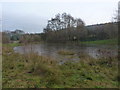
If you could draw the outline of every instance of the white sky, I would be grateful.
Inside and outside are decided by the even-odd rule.
[[[62,13],[65,12],[70,14],[74,17],[76,18],[80,18],[87,24],[85,25],[97,24],[101,23],[110,22],[114,16],[118,7],[118,1],[120,0],[1,0],[0,2],[2,2],[2,24],[3,30],[9,30],[22,29],[26,32],[42,32],[42,29],[46,26],[47,22],[47,20],[53,17],[58,13]]]
[[[1,0],[1,2],[118,2],[120,0]]]

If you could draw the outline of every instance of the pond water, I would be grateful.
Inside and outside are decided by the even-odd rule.
[[[51,43],[46,43],[42,44],[35,44],[23,46],[19,46],[14,48],[14,51],[21,54],[24,54],[32,52],[36,52],[40,55],[45,56],[52,58],[55,58],[53,59],[61,61],[63,62],[67,60],[71,60],[75,61],[80,60],[80,59],[79,55],[84,53],[85,54],[90,56],[94,58],[105,57],[112,56],[116,56],[117,54],[118,47],[117,46],[103,45],[88,45],[72,44],[67,44]],[[74,55],[61,55],[57,52],[61,50],[64,50],[71,51],[75,53]]]

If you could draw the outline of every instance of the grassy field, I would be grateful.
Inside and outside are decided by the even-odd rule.
[[[106,40],[102,40],[92,41],[84,41],[79,43],[86,44],[95,44],[102,45],[100,44],[105,45],[107,44],[112,45],[117,45],[118,43],[118,39],[110,39]]]
[[[3,74],[2,81],[3,88],[117,88],[118,86],[118,77],[119,79],[118,72],[118,62],[117,57],[102,58],[96,59],[84,54],[85,55],[80,56],[80,61],[76,62],[72,63],[74,62],[69,61],[61,65],[58,64],[54,59],[46,57],[40,56],[39,56],[35,53],[25,54],[27,55],[21,55],[17,53],[14,53],[13,49],[14,43],[13,45],[9,44],[10,45],[3,45],[3,69],[2,76]],[[69,52],[63,52],[62,50],[62,53],[66,53],[64,55]]]

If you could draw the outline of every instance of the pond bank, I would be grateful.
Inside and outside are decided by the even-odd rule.
[[[79,43],[84,44],[91,44],[104,45],[117,45],[118,43],[118,39],[109,39],[107,40],[102,40],[90,41],[82,41]]]
[[[52,58],[40,56],[34,53],[29,53],[31,54],[24,55],[17,53],[14,52],[11,48],[12,47],[3,47],[3,78],[2,76],[3,82],[3,88],[118,88],[118,77],[119,79],[118,73],[118,69],[117,65],[118,65],[117,57],[105,58],[96,59],[86,56],[81,56],[81,60],[76,63],[70,62],[72,61],[67,61],[67,62],[61,65],[58,65],[55,60],[50,59]]]

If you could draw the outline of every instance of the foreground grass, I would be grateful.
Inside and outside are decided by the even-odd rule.
[[[2,76],[3,82],[3,88],[117,88],[118,86],[118,77],[119,79],[118,73],[118,69],[117,65],[118,65],[117,57],[101,58],[98,60],[97,60],[85,55],[80,56],[80,58],[81,60],[76,63],[74,61],[74,63],[69,61],[61,65],[60,65],[54,60],[53,59],[41,56],[39,56],[35,53],[31,53],[26,55],[22,55],[13,52],[12,47],[8,46],[10,47],[3,46],[3,78]]]
[[[109,44],[107,45],[117,45],[118,43],[118,39],[110,39],[106,40],[102,40],[92,41],[84,41],[79,43],[86,44],[94,44],[105,45]]]

